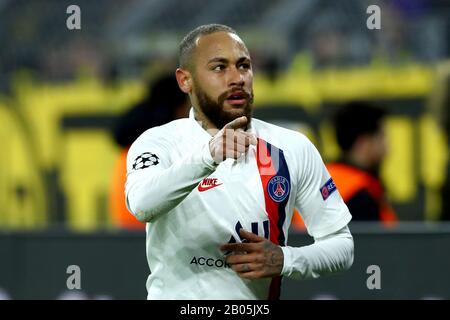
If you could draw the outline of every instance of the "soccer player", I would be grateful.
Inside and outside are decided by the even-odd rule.
[[[233,29],[223,25],[202,25],[191,32],[182,40],[179,49],[179,65],[176,75],[180,89],[189,95],[192,106],[189,118],[175,120],[165,125],[149,129],[134,142],[129,151],[127,165],[128,174],[125,190],[128,209],[141,221],[146,222],[148,263],[151,271],[147,281],[148,299],[279,299],[282,276],[306,279],[345,270],[353,263],[353,240],[347,225],[351,219],[349,211],[338,192],[317,150],[304,135],[252,118],[253,92],[253,75],[251,58],[244,43]],[[302,247],[287,247],[287,236],[294,206],[301,212],[308,231],[315,239],[314,244]]]

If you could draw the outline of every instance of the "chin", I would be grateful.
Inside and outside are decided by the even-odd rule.
[[[246,105],[237,106],[233,105],[225,105],[223,109],[223,113],[227,115],[228,118],[233,120],[239,117],[244,116],[250,117],[251,115],[251,107],[250,107]]]

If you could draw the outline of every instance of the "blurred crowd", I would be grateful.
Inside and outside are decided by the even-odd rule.
[[[39,228],[51,226],[64,226],[79,230],[91,230],[97,228],[143,228],[126,212],[122,188],[125,177],[125,155],[131,143],[146,129],[187,115],[189,107],[173,76],[179,37],[196,24],[215,22],[230,24],[243,35],[253,54],[255,73],[255,116],[267,121],[278,121],[309,136],[321,152],[356,220],[382,221],[386,226],[401,221],[441,221],[450,219],[450,172],[448,158],[450,126],[450,46],[450,2],[437,0],[347,1],[340,3],[329,1],[213,1],[198,11],[200,1],[183,2],[174,0],[145,2],[139,1],[78,1],[82,15],[82,30],[70,31],[65,26],[67,1],[19,1],[3,1],[0,10],[2,48],[0,55],[0,138],[5,141],[0,159],[2,170],[0,176],[0,228]],[[381,7],[381,30],[368,30],[366,8],[370,3]],[[296,119],[276,111],[287,106],[295,111]],[[295,228],[302,229],[302,221],[294,221]]]

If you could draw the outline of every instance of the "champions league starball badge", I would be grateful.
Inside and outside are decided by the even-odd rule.
[[[287,198],[289,194],[290,188],[289,182],[285,177],[281,176],[273,176],[269,181],[267,187],[269,195],[273,201],[277,202],[281,202]]]
[[[154,166],[159,164],[159,159],[157,155],[149,152],[145,152],[136,158],[132,166],[133,170],[143,169],[147,168],[151,166]]]

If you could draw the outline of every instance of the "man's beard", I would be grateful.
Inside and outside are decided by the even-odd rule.
[[[240,107],[241,113],[229,113],[224,110],[224,105],[225,101],[230,95],[231,91],[225,92],[218,97],[216,101],[208,96],[204,90],[196,83],[194,92],[197,98],[199,106],[198,106],[206,117],[209,119],[216,128],[221,129],[228,123],[241,116],[246,116],[248,120],[247,128],[249,125],[251,120],[253,103],[253,92],[252,92],[246,96],[247,100],[244,106]],[[244,90],[240,88],[238,89],[244,91]]]

